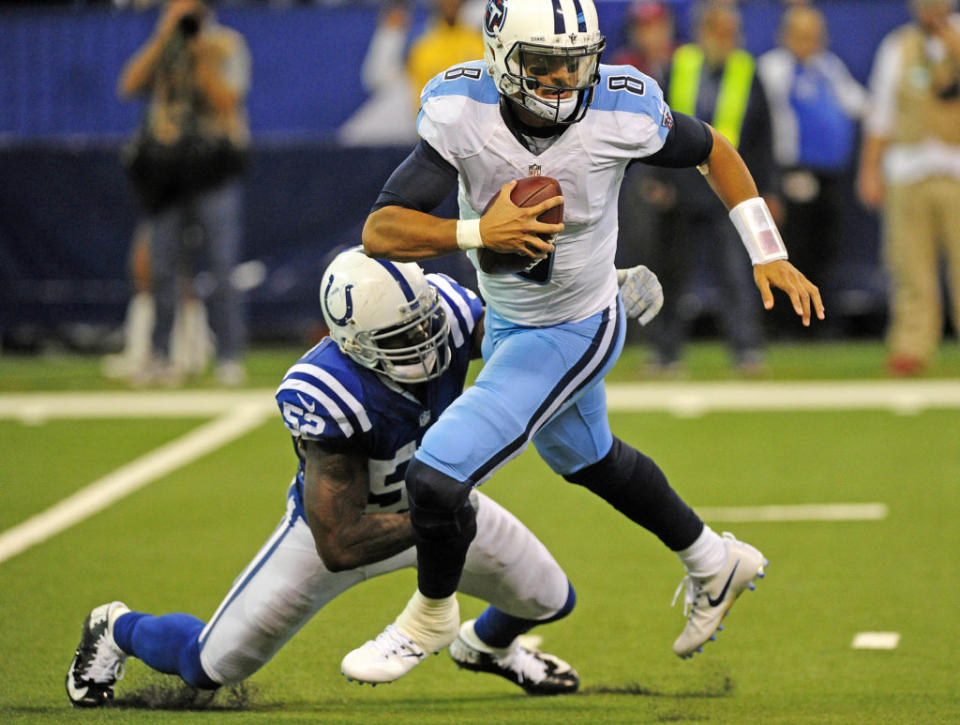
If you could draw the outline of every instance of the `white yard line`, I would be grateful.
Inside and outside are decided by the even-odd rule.
[[[213,420],[123,466],[20,524],[0,533],[0,563],[86,519],[153,481],[217,449],[262,424],[271,410],[260,404],[235,406]]]
[[[78,418],[203,417],[218,415],[239,405],[262,406],[265,411],[275,410],[274,390],[251,390],[247,391],[148,391],[25,393],[0,395],[0,419],[18,419],[24,422],[38,424],[50,419]]]
[[[683,416],[699,415],[711,411],[828,410],[883,409],[901,413],[915,413],[926,409],[960,408],[960,380],[927,380],[905,381],[758,382],[690,382],[610,383],[606,384],[608,409],[619,412],[668,412]],[[57,418],[138,417],[180,417],[216,415],[237,404],[260,404],[272,409],[274,389],[238,391],[57,392],[0,394],[0,418],[37,422]]]
[[[610,383],[606,384],[608,408],[613,411],[664,411],[685,417],[697,416],[712,411],[822,410],[885,409],[902,414],[910,414],[933,408],[960,408],[960,381],[944,380],[890,381],[763,382],[659,383]]]
[[[697,513],[703,520],[719,522],[756,522],[843,521],[881,520],[887,517],[888,509],[884,503],[865,503],[851,504],[816,504],[731,507],[694,507]]]
[[[855,649],[886,650],[890,650],[894,649],[898,646],[901,635],[897,632],[860,632],[855,635],[850,646]]]

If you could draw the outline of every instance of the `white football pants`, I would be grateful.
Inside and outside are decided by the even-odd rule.
[[[287,512],[280,524],[239,577],[200,635],[200,660],[209,678],[224,685],[242,681],[260,668],[325,605],[352,586],[379,575],[417,565],[414,546],[384,561],[347,571],[332,573],[323,566],[307,523],[302,517],[294,515],[294,501],[289,497]],[[543,544],[517,518],[484,494],[478,492],[477,534],[469,548],[459,591],[490,603],[508,614],[529,619],[547,619],[564,607],[568,594],[567,576]]]

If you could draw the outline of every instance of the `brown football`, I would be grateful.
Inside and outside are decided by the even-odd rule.
[[[511,201],[519,207],[531,207],[555,196],[562,195],[560,184],[556,179],[545,176],[532,176],[520,178],[511,193]],[[519,272],[529,267],[537,261],[523,254],[497,252],[481,246],[477,251],[478,264],[484,272],[494,274]],[[563,218],[563,203],[541,214],[537,220],[548,223],[561,223]],[[499,190],[489,201],[483,211],[484,215],[499,195]],[[541,238],[548,240],[550,235],[540,234]]]

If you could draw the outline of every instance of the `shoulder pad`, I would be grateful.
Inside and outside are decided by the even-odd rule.
[[[664,102],[662,91],[657,81],[630,65],[612,66],[600,65],[600,77],[592,109],[649,115],[659,120],[659,113]]]
[[[421,95],[421,106],[417,121],[418,134],[454,165],[455,159],[471,155],[480,149],[495,130],[494,124],[490,122],[492,115],[498,113],[499,95],[483,61],[474,61],[452,67],[434,77],[425,87]]]
[[[358,433],[369,431],[372,425],[363,403],[363,386],[349,366],[337,366],[331,371],[328,365],[318,365],[316,360],[311,360],[312,354],[308,355],[289,369],[276,392],[276,400],[281,409],[285,424],[293,435],[312,439],[331,438],[349,438]]]

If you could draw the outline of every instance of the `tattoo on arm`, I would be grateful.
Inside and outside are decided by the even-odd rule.
[[[364,456],[351,452],[326,450],[318,443],[300,439],[299,445],[305,460],[304,487],[304,501],[307,519],[319,553],[326,567],[332,571],[346,570],[385,559],[413,545],[413,533],[408,513],[365,513],[369,493],[368,462]]]

